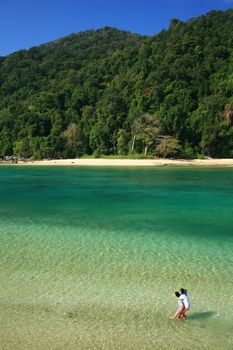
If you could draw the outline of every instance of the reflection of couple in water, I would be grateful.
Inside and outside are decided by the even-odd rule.
[[[190,306],[190,303],[187,294],[187,290],[183,288],[181,288],[179,293],[177,290],[175,293],[175,295],[178,299],[178,308],[174,316],[170,317],[170,319],[173,319],[177,317],[181,319],[185,319],[186,315],[185,316],[185,312],[189,310]]]

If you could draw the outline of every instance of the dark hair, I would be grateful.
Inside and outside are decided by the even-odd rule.
[[[175,295],[178,297],[180,297],[180,293],[177,291],[176,290]]]
[[[181,288],[180,289],[181,294],[187,294],[187,289]]]

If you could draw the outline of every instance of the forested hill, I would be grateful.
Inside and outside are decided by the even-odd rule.
[[[96,31],[92,30],[71,35],[53,42],[26,50],[21,50],[6,57],[0,57],[0,156],[11,155],[39,158],[75,157],[90,154],[97,156],[112,154],[125,154],[135,153],[159,156],[199,157],[203,156],[224,157],[233,157],[233,9],[225,12],[213,11],[206,15],[183,22],[172,18],[169,29],[151,37],[142,36],[107,27]]]

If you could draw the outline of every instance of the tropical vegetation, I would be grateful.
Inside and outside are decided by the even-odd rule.
[[[5,57],[0,57],[0,156],[12,155],[28,158],[65,158],[86,156],[121,155],[126,157],[136,154],[153,157],[183,157],[188,158],[208,156],[215,157],[233,157],[233,10],[223,11],[212,11],[206,15],[183,22],[177,19],[172,19],[169,28],[151,37],[138,35],[108,27],[77,33],[43,45],[26,50],[21,50]]]

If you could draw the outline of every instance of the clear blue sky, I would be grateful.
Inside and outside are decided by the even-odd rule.
[[[58,38],[76,32],[83,31],[89,29],[96,29],[106,26],[110,26],[129,31],[138,33],[151,35],[157,33],[161,30],[168,27],[170,18],[177,18],[184,20],[195,17],[214,9],[225,10],[229,8],[233,8],[233,0],[0,0],[0,57],[21,49],[26,49]]]

